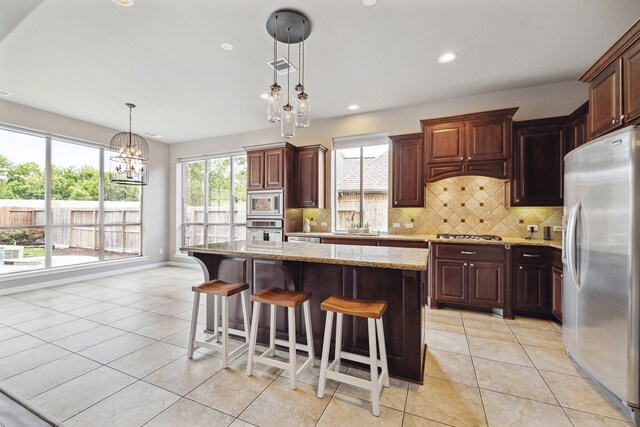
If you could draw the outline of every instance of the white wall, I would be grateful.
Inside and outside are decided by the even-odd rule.
[[[513,120],[525,120],[564,115],[568,115],[588,99],[588,85],[575,81],[564,82],[539,86],[466,97],[447,99],[394,109],[358,114],[354,114],[332,119],[318,120],[312,120],[310,128],[297,130],[296,137],[290,142],[298,146],[321,144],[330,149],[333,137],[388,131],[390,135],[419,132],[421,119],[514,107],[520,107]],[[170,259],[178,261],[183,260],[174,256],[179,230],[176,226],[176,170],[177,158],[231,151],[246,146],[281,141],[279,125],[267,129],[174,144],[170,144],[170,177],[169,196],[172,204],[169,217],[171,233],[169,237]],[[329,176],[330,167],[328,159],[327,164],[327,176]],[[327,204],[331,203],[328,195]]]
[[[0,282],[0,289],[49,281],[60,280],[108,271],[112,271],[118,268],[129,268],[168,261],[169,216],[168,212],[173,203],[169,198],[169,146],[164,143],[148,139],[150,148],[149,159],[149,184],[143,189],[143,233],[142,252],[149,259],[123,265],[59,273],[53,273],[35,278],[26,278]],[[121,131],[18,104],[0,100],[0,123],[67,137],[75,138],[107,145],[114,134]],[[163,248],[164,254],[158,252]]]

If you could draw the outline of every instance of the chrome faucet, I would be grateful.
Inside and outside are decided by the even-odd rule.
[[[357,213],[359,217],[359,219],[358,227],[361,227],[362,223],[362,214],[361,212],[356,210],[356,211],[353,212],[351,218],[351,223],[355,222],[354,221],[354,218]]]

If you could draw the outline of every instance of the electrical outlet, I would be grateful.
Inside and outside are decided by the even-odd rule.
[[[310,225],[315,227],[316,225],[317,227],[317,222],[314,221],[310,221]]]
[[[534,232],[538,231],[538,226],[536,225],[527,225],[527,230],[530,232]]]
[[[556,232],[561,232],[562,230],[562,226],[553,226],[553,231]]]
[[[413,223],[405,223],[405,228],[409,228],[407,229],[413,228]]]
[[[327,227],[328,226],[327,222],[324,221],[319,224],[323,227]]]
[[[392,226],[394,228],[401,228],[401,224],[396,222],[397,223],[393,223]]]

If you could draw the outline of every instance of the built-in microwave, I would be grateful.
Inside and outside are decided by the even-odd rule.
[[[283,209],[283,191],[256,191],[247,193],[247,217],[250,218],[254,217],[265,218],[283,218],[284,214]]]

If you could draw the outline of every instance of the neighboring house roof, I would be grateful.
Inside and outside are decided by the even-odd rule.
[[[389,162],[388,151],[385,152],[377,157],[366,157],[363,159],[364,171],[363,178],[364,192],[383,191],[388,191],[388,182]],[[360,158],[343,158],[341,161],[342,167],[338,168],[336,176],[337,184],[337,191],[359,191],[360,185]]]

